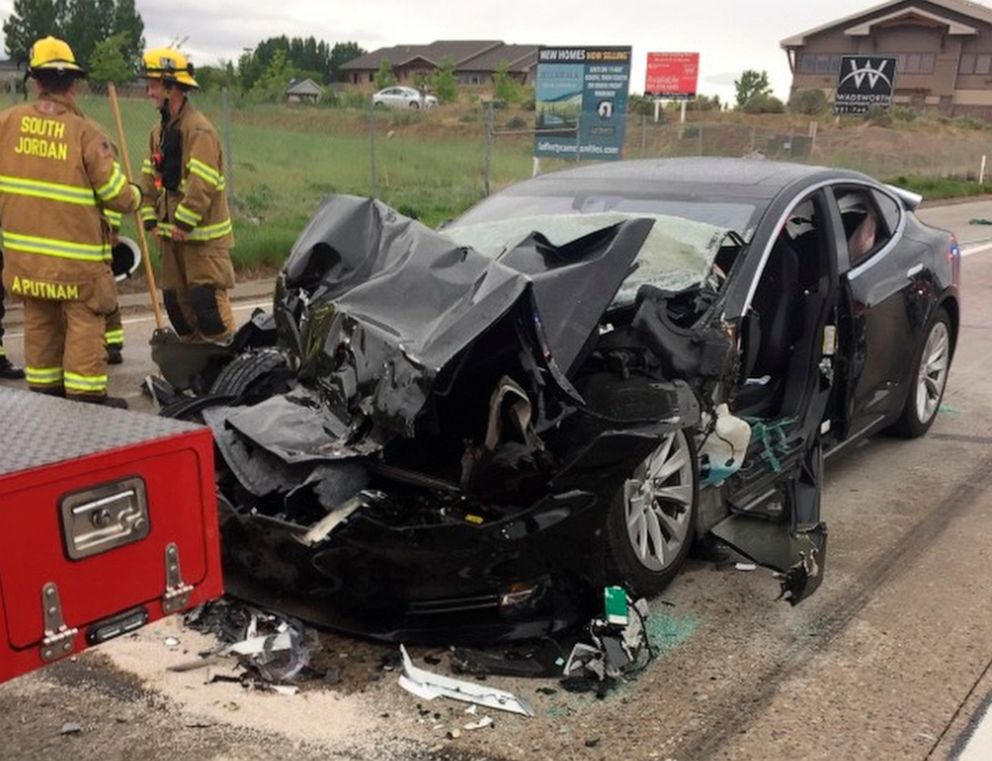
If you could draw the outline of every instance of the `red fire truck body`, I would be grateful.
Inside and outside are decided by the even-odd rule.
[[[0,682],[22,674],[221,595],[222,590],[212,439],[209,429],[149,415],[83,404],[0,387],[0,593]]]

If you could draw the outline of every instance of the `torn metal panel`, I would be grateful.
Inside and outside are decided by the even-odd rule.
[[[275,455],[289,465],[324,460],[336,460],[370,455],[381,449],[381,443],[367,437],[353,442],[347,425],[322,403],[320,397],[313,391],[301,387],[289,393],[272,397],[254,406],[239,408],[227,417],[227,425],[258,446]]]
[[[206,393],[223,366],[236,356],[236,352],[228,346],[221,346],[211,343],[191,343],[183,341],[171,328],[159,328],[153,334],[151,341],[151,357],[169,383],[178,391],[191,389],[199,393]]]
[[[509,692],[495,688],[482,683],[470,682],[432,673],[414,666],[404,646],[400,645],[403,667],[403,672],[398,683],[410,693],[427,700],[443,697],[530,717],[536,716],[533,707],[525,700]]]
[[[741,554],[758,564],[774,571],[781,584],[781,597],[793,605],[806,598],[817,589],[822,580],[825,567],[827,543],[827,533],[825,524],[819,523],[807,528],[791,529],[789,523],[765,520],[746,515],[734,515],[730,516],[711,529],[713,535]]]
[[[371,495],[361,494],[351,498],[329,511],[328,515],[312,526],[306,533],[299,537],[299,541],[306,546],[312,546],[326,539],[331,533],[336,528],[357,510],[364,506],[366,501]]]

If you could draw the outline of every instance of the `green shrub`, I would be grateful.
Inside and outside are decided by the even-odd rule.
[[[786,110],[785,105],[782,101],[773,95],[761,94],[752,97],[743,105],[742,109],[745,113],[754,114],[770,113],[775,114],[785,113]]]
[[[793,113],[802,114],[812,116],[818,116],[826,113],[830,108],[830,103],[825,93],[819,89],[802,89],[794,92],[789,99],[788,110]]]
[[[340,96],[340,102],[343,107],[349,108],[366,109],[369,98],[362,90],[355,88],[349,88]]]
[[[867,122],[874,126],[883,127],[887,128],[892,126],[893,120],[892,115],[889,109],[882,106],[872,106],[869,110],[866,116]]]

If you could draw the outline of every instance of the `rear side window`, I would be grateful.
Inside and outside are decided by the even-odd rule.
[[[891,200],[882,195],[882,199],[891,203],[885,212],[875,200],[881,195],[869,188],[852,186],[846,186],[834,189],[835,196],[844,226],[844,233],[847,244],[850,267],[854,268],[868,259],[887,244],[895,230],[898,223],[898,209]]]
[[[872,190],[872,195],[884,220],[885,220],[888,231],[893,235],[897,228],[900,216],[900,206],[896,201],[886,194],[876,190]]]

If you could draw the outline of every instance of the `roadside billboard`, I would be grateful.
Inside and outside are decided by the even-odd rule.
[[[843,56],[834,101],[834,111],[835,115],[854,114],[865,114],[873,107],[890,108],[892,100],[896,71],[896,58],[880,56]]]
[[[699,64],[699,53],[672,53],[650,52],[647,57],[647,68],[644,92],[645,97],[672,99],[692,99],[697,95]]]
[[[616,160],[622,157],[629,88],[631,47],[541,47],[539,53],[535,96],[536,128],[534,156],[549,157]]]

